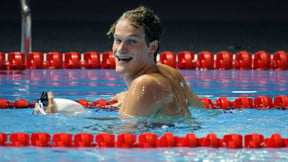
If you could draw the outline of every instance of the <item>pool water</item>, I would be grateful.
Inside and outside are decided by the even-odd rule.
[[[32,109],[0,109],[0,132],[8,134],[19,132],[31,133],[38,132],[45,132],[51,134],[63,132],[74,134],[84,132],[96,135],[103,132],[108,132],[117,135],[127,131],[138,135],[147,132],[151,132],[161,136],[168,131],[177,136],[184,136],[188,133],[194,133],[198,138],[204,137],[209,133],[215,133],[219,139],[228,134],[234,133],[243,135],[254,133],[262,134],[266,139],[274,133],[280,133],[283,138],[288,138],[288,111],[276,109],[260,110],[252,109],[230,110],[219,110],[197,109],[191,107],[192,118],[162,118],[157,120],[148,118],[126,119],[119,119],[117,111],[98,109],[86,109],[86,113],[70,116],[60,114],[48,115],[32,115]],[[261,149],[247,149],[207,148],[203,147],[193,148],[158,148],[144,149],[136,148],[130,149],[104,148],[48,148],[26,147],[22,148],[6,147],[0,147],[0,161],[29,161],[33,160],[58,161],[83,161],[87,160],[106,161],[125,161],[130,160],[145,161],[149,160],[172,161],[191,161],[218,160],[243,161],[250,160],[255,161],[264,160],[283,161],[288,160],[288,148],[272,149],[265,148]],[[113,95],[128,89],[122,77],[113,70],[63,69],[59,70],[35,69],[22,71],[0,71],[0,97],[9,101],[14,101],[20,99],[25,99],[31,102],[39,98],[43,91],[53,91],[56,98],[66,98],[74,100],[83,99],[90,101],[95,101],[101,99],[109,100]],[[215,100],[221,97],[227,97],[231,102],[242,95],[253,98],[260,96],[274,97],[282,95],[288,95],[288,71],[261,71],[251,70],[247,71],[233,70],[210,70],[206,71],[190,70],[180,70],[192,90],[200,97],[204,97]],[[168,123],[167,125],[157,126],[150,124],[158,121]],[[103,117],[111,119],[101,119],[96,117]],[[173,122],[173,126],[168,125]]]

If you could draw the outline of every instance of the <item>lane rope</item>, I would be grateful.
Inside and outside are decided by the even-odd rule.
[[[228,100],[226,97],[221,97],[216,100],[212,101],[211,99],[207,98],[200,98],[203,102],[204,103],[206,108],[209,109],[222,109],[226,110],[237,109],[243,109],[247,108],[252,109],[262,109],[260,110],[269,109],[280,109],[287,110],[288,108],[288,96],[284,95],[279,95],[281,96],[273,97],[259,96],[253,99],[254,98],[244,97],[239,97],[237,98],[233,101]],[[84,106],[82,107],[89,108],[97,108],[102,109],[113,110],[117,111],[119,109],[116,107],[111,106],[116,102],[110,102],[103,99],[100,99],[96,101],[89,101],[84,99],[80,99],[75,101],[82,105]],[[5,99],[0,99],[0,109],[9,109],[13,108],[17,109],[26,108],[34,108],[35,106],[35,101],[30,102],[24,99],[20,99],[15,101],[9,101]]]
[[[217,137],[215,133],[210,133],[205,137],[198,138],[192,133],[187,133],[185,137],[180,137],[176,136],[172,133],[165,133],[159,138],[157,134],[149,133],[144,133],[137,136],[137,135],[129,133],[123,133],[116,136],[116,135],[108,133],[102,133],[94,135],[89,133],[79,133],[74,135],[69,133],[58,133],[50,135],[50,134],[43,132],[39,132],[30,134],[21,132],[12,133],[9,135],[0,132],[0,146],[21,147],[29,146],[42,147],[89,147],[108,148],[106,147],[115,148],[144,148],[167,147],[205,147],[220,148],[222,147],[234,149],[243,148],[279,148],[288,147],[288,138],[282,138],[281,135],[276,133],[267,138],[260,134],[248,134],[243,137],[242,135],[238,134],[230,134],[224,135],[222,139]]]
[[[234,53],[227,51],[222,51],[215,53],[208,51],[203,51],[196,53],[189,51],[174,52],[172,51],[164,51],[157,56],[157,61],[164,64],[180,69],[210,70],[215,69],[228,70],[232,69],[241,70],[288,70],[288,52],[280,50],[272,53],[263,50],[253,53],[246,51],[241,51]],[[63,68],[70,69],[79,69],[83,68],[88,69],[115,69],[115,62],[113,54],[111,51],[103,52],[102,53],[94,51],[86,52],[82,53],[73,51],[71,52],[59,52],[55,51],[53,52],[34,52],[28,53],[26,58],[24,53],[18,52],[10,52],[8,53],[0,52],[0,69],[59,69]]]

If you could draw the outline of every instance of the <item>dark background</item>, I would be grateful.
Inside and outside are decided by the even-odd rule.
[[[45,52],[54,51],[77,51],[81,52],[88,51],[97,51],[101,52],[111,50],[112,42],[105,35],[110,26],[122,13],[128,9],[132,9],[140,5],[144,5],[151,8],[158,14],[162,21],[164,26],[164,30],[161,40],[161,48],[160,52],[167,50],[178,52],[184,50],[188,50],[196,52],[207,50],[214,52],[225,50],[236,52],[240,50],[247,50],[253,52],[260,50],[265,50],[271,52],[278,50],[284,50],[288,51],[288,9],[285,1],[273,0],[233,0],[229,1],[209,0],[192,0],[188,1],[182,0],[173,1],[155,0],[144,0],[140,1],[134,0],[105,0],[101,1],[93,0],[30,0],[32,15],[32,50]],[[20,51],[21,29],[21,21],[20,2],[17,0],[0,0],[0,51],[5,52]]]

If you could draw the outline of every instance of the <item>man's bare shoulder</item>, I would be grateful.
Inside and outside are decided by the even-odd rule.
[[[161,70],[165,70],[173,72],[177,72],[178,71],[174,68],[168,65],[163,64],[161,63],[157,63],[157,67]]]
[[[137,84],[137,86],[147,86],[153,88],[161,88],[165,87],[168,83],[166,78],[164,77],[159,73],[153,73],[151,74],[145,74],[138,77],[132,82],[131,86]]]
[[[163,76],[169,79],[180,83],[180,82],[184,82],[184,79],[181,73],[174,68],[170,66],[159,63],[158,62],[157,66],[162,76]]]
[[[122,105],[120,109],[120,113],[123,115],[138,116],[148,116],[155,115],[159,110],[160,109],[167,104],[168,99],[170,92],[171,94],[171,88],[170,90],[169,85],[165,78],[158,74],[145,74],[140,76],[133,80],[129,87],[125,100]]]

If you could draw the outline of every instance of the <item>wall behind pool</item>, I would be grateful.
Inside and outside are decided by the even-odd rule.
[[[143,0],[135,2],[131,0],[115,1],[110,0],[104,1],[82,0],[64,0],[58,1],[54,0],[47,1],[31,1],[32,17],[32,47],[33,51],[77,51],[81,52],[88,51],[97,51],[101,52],[111,50],[112,41],[107,38],[105,34],[114,20],[118,18],[123,11],[130,9],[142,4],[152,8],[163,19],[164,31],[161,42],[161,51],[167,50],[174,51],[190,50],[196,52],[204,50],[215,52],[222,50],[236,51],[241,50],[247,50],[253,52],[263,49],[272,52],[279,50],[287,50],[288,16],[288,11],[285,7],[284,2],[276,0],[272,1],[262,1],[258,0],[252,1],[245,0],[239,1],[215,1],[211,0],[197,1],[189,1],[181,0],[176,3],[173,1],[164,2],[159,0]],[[20,51],[20,44],[21,18],[19,1],[0,1],[0,51],[5,52]]]
[[[30,0],[33,15],[33,19],[38,20],[94,20],[115,20],[125,10],[134,8],[140,5],[144,5],[152,8],[164,20],[193,20],[212,21],[210,20],[219,21],[223,20],[234,21],[288,21],[288,12],[283,1],[277,0],[255,0],[251,1],[247,0],[227,1],[220,1],[208,0],[196,1],[178,0],[177,2],[173,1],[169,1],[153,0],[142,0],[138,1],[128,0],[117,1],[111,0],[104,0],[100,1],[90,0],[60,0],[62,1],[54,0],[34,1]],[[9,19],[13,19],[18,20],[20,17],[20,8],[19,1],[16,0],[12,1],[0,1],[0,20]]]

